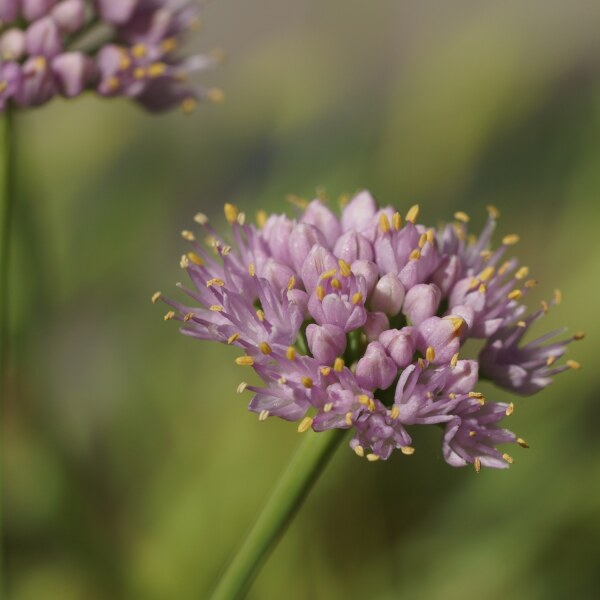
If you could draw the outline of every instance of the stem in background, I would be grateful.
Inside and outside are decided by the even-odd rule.
[[[13,135],[13,123],[14,117],[13,110],[9,105],[0,117],[0,272],[0,427],[2,423],[3,408],[6,401],[9,385],[8,379],[9,363],[9,300],[10,292],[8,283],[9,273],[11,233],[11,225],[14,202],[14,185],[15,173]],[[3,576],[3,550],[0,543],[0,595],[5,582]],[[0,473],[0,499],[1,497],[3,481]],[[0,504],[0,524],[2,514]],[[2,531],[0,531],[0,541],[2,538]]]
[[[346,433],[345,430],[334,429],[329,431],[315,433],[311,431],[306,433],[301,445],[271,495],[258,519],[219,582],[212,596],[212,600],[237,600],[243,598],[260,568],[295,515]]]

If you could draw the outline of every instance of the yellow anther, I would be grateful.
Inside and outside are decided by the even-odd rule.
[[[268,410],[262,410],[259,414],[259,421],[264,422],[269,417],[270,413],[270,411]]]
[[[248,387],[248,383],[246,382],[240,382],[240,383],[237,387],[236,391],[238,394],[242,394],[247,388]]]
[[[182,238],[188,241],[193,241],[195,240],[195,236],[192,231],[187,230],[183,230],[181,233]]]
[[[337,274],[338,270],[336,269],[330,269],[330,270],[323,272],[320,276],[320,280],[325,280],[329,279],[333,277]]]
[[[333,403],[331,402],[327,403],[323,406],[323,412],[326,413],[330,412],[333,408]]]
[[[517,322],[517,326],[522,328],[526,328],[527,326],[527,325],[526,321],[522,320],[521,320]]]
[[[369,401],[369,397],[367,395],[363,394],[362,394],[358,396],[357,399],[359,403],[360,404],[364,406],[368,405]]]
[[[356,445],[354,448],[354,453],[355,451],[356,455],[362,458],[365,456],[364,449],[361,445]]]
[[[390,225],[388,217],[386,213],[381,213],[379,217],[379,225],[380,229],[383,233],[387,233],[390,229]]]
[[[339,357],[335,359],[334,363],[334,367],[333,367],[335,372],[342,372],[344,368],[345,364],[344,360]]]
[[[294,289],[294,288],[296,284],[295,276],[293,274],[288,281],[287,289],[290,290]]]
[[[343,194],[339,196],[338,201],[338,206],[342,209],[347,205],[350,200],[350,196],[347,194]]]
[[[259,321],[263,322],[265,319],[265,314],[263,310],[259,309],[257,310],[256,311],[256,315],[259,320]]]
[[[416,219],[418,218],[419,212],[420,209],[418,204],[414,204],[408,211],[406,215],[405,220],[408,222],[415,223]]]
[[[422,370],[424,370],[426,366],[424,361],[422,358],[418,358],[417,363],[418,367]]]
[[[199,212],[198,211],[193,218],[195,222],[201,225],[206,225],[208,222],[208,217],[203,213]]]
[[[361,302],[363,298],[363,296],[361,292],[357,292],[353,294],[352,299],[353,304],[355,304],[355,305]]]
[[[469,289],[469,290],[473,290],[474,289],[480,285],[480,282],[478,278],[473,278],[470,280]]]
[[[401,229],[402,225],[402,218],[400,214],[401,213],[395,212],[392,217],[392,227],[397,231]]]
[[[256,216],[256,221],[257,225],[261,228],[264,227],[265,224],[268,219],[268,216],[266,212],[266,211],[262,210],[262,209],[257,211]]]
[[[178,44],[177,40],[175,37],[171,37],[163,40],[160,45],[161,48],[164,53],[168,53],[173,51],[177,48]]]
[[[524,285],[525,288],[530,289],[538,285],[538,281],[534,279],[530,279],[525,282]]]
[[[320,369],[321,374],[326,377],[330,375],[331,371],[332,370],[330,366],[321,366]]]
[[[452,392],[451,391],[448,395],[449,399],[453,400],[456,399],[456,394]]]
[[[286,351],[286,358],[290,361],[294,361],[296,357],[297,353],[297,352],[294,346],[289,346]]]
[[[510,300],[519,300],[522,296],[522,291],[518,289],[513,289],[506,297]]]
[[[431,244],[433,244],[435,241],[435,230],[432,228],[430,228],[426,233],[427,237],[427,241]]]
[[[206,287],[218,286],[216,287],[221,287],[225,285],[225,283],[222,279],[215,278],[208,280],[206,284],[208,286]]]
[[[165,74],[167,67],[165,63],[161,62],[157,62],[150,65],[147,70],[148,75],[152,78],[156,78],[161,76]]]
[[[472,439],[473,438],[477,436],[477,432],[473,430],[472,429],[469,433],[469,435]]]
[[[473,465],[476,472],[477,473],[479,473],[481,470],[481,461],[479,457],[478,457],[476,458],[475,459]]]
[[[324,299],[325,295],[325,290],[323,286],[319,285],[318,285],[315,291],[316,297],[321,301]]]
[[[504,275],[509,269],[511,265],[510,266],[510,262],[506,261],[498,268],[498,274],[500,275]]]
[[[367,407],[370,412],[374,412],[376,407],[374,400],[371,398],[369,398],[368,402]]]
[[[478,291],[480,293],[485,293],[487,290],[487,286],[483,283],[482,282],[479,286]]]
[[[198,101],[192,97],[188,97],[183,99],[179,106],[184,114],[189,114],[193,113],[196,109],[198,105]]]
[[[402,453],[403,454],[409,456],[414,454],[415,452],[415,448],[411,446],[401,446],[400,449]]]
[[[338,262],[340,269],[340,273],[342,277],[349,277],[351,274],[351,268],[349,264],[345,261],[343,259],[339,259]]]
[[[577,332],[573,335],[573,339],[577,341],[579,341],[585,338],[585,333],[583,332]]]
[[[459,357],[459,353],[455,353],[452,357],[450,363],[450,364],[452,368],[456,367]]]
[[[159,290],[152,295],[151,300],[153,304],[156,304],[161,297],[162,294]]]
[[[240,366],[250,366],[254,365],[254,360],[251,356],[243,355],[245,356],[238,357],[235,359],[235,363]]]
[[[226,219],[228,223],[233,224],[237,219],[238,214],[238,210],[236,206],[230,203],[225,203],[224,208],[224,214]]]
[[[510,234],[506,236],[502,239],[503,246],[504,245],[508,246],[517,244],[519,242],[520,238],[517,234]]]
[[[214,304],[216,305],[210,305],[210,310],[214,312],[221,312],[225,309],[222,306]]]
[[[370,453],[366,455],[366,459],[370,462],[375,462],[381,459],[380,458],[378,455],[377,455],[373,453]]]
[[[484,268],[483,270],[479,275],[479,279],[483,282],[489,281],[494,274],[495,272],[495,268],[491,266]]]
[[[400,414],[400,410],[399,406],[395,405],[394,405],[391,410],[390,413],[390,418],[394,420],[398,418]]]
[[[131,52],[134,57],[138,58],[142,58],[146,55],[147,51],[147,49],[145,45],[140,43],[135,45],[131,48]]]
[[[311,389],[313,386],[313,381],[310,377],[306,376],[305,376],[301,378],[302,385],[303,384],[307,389]]]
[[[435,351],[433,347],[429,346],[426,351],[426,355],[425,355],[427,362],[431,362],[435,360]]]
[[[526,449],[530,447],[528,443],[522,438],[517,438],[517,442],[521,447]]]
[[[299,424],[297,429],[299,433],[303,433],[309,430],[310,429],[313,423],[313,419],[310,417],[304,417],[300,423]]]
[[[412,260],[418,260],[421,258],[421,254],[419,250],[420,249],[414,249],[409,255],[409,259]]]
[[[471,391],[473,392],[469,392],[468,395],[471,398],[475,398],[479,399],[483,398],[483,394],[481,392],[477,392]]]
[[[211,102],[215,104],[221,104],[225,99],[225,93],[219,88],[210,88],[206,93],[207,99]]]
[[[135,79],[140,80],[145,78],[147,74],[147,72],[145,68],[141,67],[136,67],[133,72],[133,75]]]
[[[454,218],[459,221],[464,223],[468,223],[470,219],[469,215],[466,213],[462,211],[458,211],[454,213]]]
[[[549,356],[546,360],[546,365],[549,366],[550,366],[555,363],[557,359],[556,356]]]
[[[163,319],[166,321],[170,320],[175,317],[175,312],[173,311],[169,311],[164,315]]]
[[[232,247],[228,245],[226,245],[221,248],[221,252],[220,252],[222,256],[225,256],[230,254]]]
[[[297,208],[305,209],[308,205],[308,201],[305,199],[295,195],[291,194],[290,194],[286,197],[286,201],[293,205],[299,207]]]
[[[574,360],[567,360],[566,363],[567,366],[571,369],[577,370],[581,368],[581,364],[578,362]]]
[[[255,267],[254,263],[250,263],[248,266],[248,272],[251,277],[254,277],[255,275]]]
[[[346,425],[351,426],[352,424],[352,412],[347,412],[345,415],[345,421]]]
[[[504,453],[502,456],[503,459],[509,464],[514,464],[514,460],[508,453]]]
[[[450,322],[452,326],[453,330],[453,334],[456,336],[460,334],[466,325],[465,319],[457,316],[451,315],[450,316],[443,318]]]
[[[331,287],[335,289],[340,290],[342,286],[341,285],[340,281],[336,278],[333,278],[331,281]]]
[[[485,261],[489,260],[493,254],[494,253],[490,250],[484,250],[480,252],[480,257]]]
[[[272,353],[272,349],[268,343],[263,341],[258,345],[259,349],[264,355],[268,355]]]
[[[554,301],[556,304],[560,304],[562,301],[562,293],[559,289],[555,289],[554,292]]]
[[[490,204],[486,206],[488,213],[491,218],[496,219],[500,216],[500,212],[499,211],[494,205]]]
[[[424,247],[427,241],[427,235],[426,233],[422,233],[419,239],[418,246],[421,250]]]
[[[233,333],[227,340],[227,344],[231,345],[241,337],[240,333]]]
[[[115,91],[119,88],[120,84],[119,80],[116,76],[112,76],[106,81],[106,85],[110,91]]]
[[[184,316],[183,321],[187,323],[188,322],[195,316],[193,312],[189,312]]]
[[[237,223],[241,226],[243,226],[245,223],[246,217],[245,213],[241,212],[240,212],[237,217]]]
[[[507,407],[505,412],[506,416],[511,416],[514,412],[515,407],[513,402],[511,402]]]
[[[469,246],[473,246],[476,244],[477,240],[477,236],[473,233],[470,233],[467,238],[468,244]]]
[[[519,280],[524,279],[528,276],[529,272],[529,268],[525,266],[519,268],[515,275],[515,278]]]

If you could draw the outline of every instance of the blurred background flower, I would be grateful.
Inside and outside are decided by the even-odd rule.
[[[177,235],[200,209],[219,222],[223,203],[233,201],[250,216],[257,209],[280,211],[289,192],[310,198],[321,185],[331,200],[366,186],[376,197],[405,208],[419,201],[424,221],[449,220],[456,210],[469,211],[474,228],[483,224],[490,201],[502,211],[497,235],[520,233],[519,255],[541,285],[531,294],[531,307],[559,285],[565,298],[545,319],[543,330],[566,323],[589,334],[576,349],[584,369],[560,378],[539,396],[521,401],[510,423],[531,445],[507,472],[448,469],[440,455],[438,431],[422,432],[417,453],[372,464],[340,451],[252,589],[249,598],[464,598],[593,598],[597,594],[600,526],[600,449],[595,427],[600,376],[593,364],[600,326],[595,314],[600,243],[597,238],[600,142],[600,6],[583,0],[485,3],[471,1],[410,3],[385,0],[369,3],[326,0],[231,2],[220,0],[205,10],[210,27],[194,43],[200,48],[223,45],[231,58],[227,68],[210,73],[210,83],[228,90],[228,103],[185,120],[178,112],[153,121],[133,106],[90,98],[71,106],[59,100],[22,118],[21,198],[15,272],[24,273],[15,292],[14,334],[19,352],[15,381],[20,403],[5,398],[3,432],[5,542],[10,598],[204,598],[298,443],[294,425],[273,420],[267,426],[245,411],[234,391],[239,379],[235,350],[184,340],[164,324],[148,300],[157,283],[173,281],[172,263],[187,247]]]

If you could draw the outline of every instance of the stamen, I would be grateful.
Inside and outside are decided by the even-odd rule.
[[[411,446],[401,446],[400,449],[402,453],[403,454],[409,456],[414,454],[415,450],[415,448]]]
[[[420,357],[417,361],[417,363],[420,369],[423,370],[424,370],[426,366],[424,360],[421,358]]]
[[[383,233],[387,233],[390,229],[390,225],[388,217],[386,213],[381,213],[379,219],[379,225],[380,229]]]
[[[490,204],[486,206],[489,216],[493,219],[498,219],[500,215],[499,211],[494,205]]]
[[[517,326],[522,328],[526,328],[527,326],[527,325],[526,321],[521,320],[517,322]]]
[[[209,101],[215,104],[221,104],[225,99],[225,93],[219,88],[212,88],[207,91],[206,96]]]
[[[349,264],[345,261],[343,259],[339,259],[338,262],[340,269],[340,273],[342,277],[349,277],[351,274],[351,268]]]
[[[514,412],[515,407],[513,402],[511,402],[507,407],[505,412],[506,416],[511,416]]]
[[[444,318],[452,324],[453,331],[454,337],[460,334],[462,330],[466,325],[465,319],[456,316],[451,315]]]
[[[189,252],[187,255],[187,259],[193,263],[198,266],[203,266],[204,264],[204,260],[197,254],[193,252]]]
[[[208,222],[208,217],[203,213],[199,212],[193,218],[195,222],[201,225],[206,225]]]
[[[241,337],[241,334],[239,333],[233,333],[227,340],[227,344],[230,345],[234,343],[236,341]]]
[[[395,212],[392,218],[392,227],[397,231],[401,229],[402,225],[402,218],[400,214],[401,213]]]
[[[351,426],[352,424],[352,412],[347,412],[345,416],[345,421],[346,425]]]
[[[153,304],[156,304],[161,297],[162,294],[159,290],[152,295],[151,300]]]
[[[299,424],[297,429],[299,433],[303,433],[310,429],[313,423],[313,419],[310,417],[304,417],[300,423]]]
[[[332,369],[328,366],[321,366],[320,369],[321,374],[326,377],[330,375]]]
[[[263,228],[268,218],[266,211],[261,209],[257,211],[256,216],[256,221],[259,228]]]
[[[469,437],[473,438],[476,437],[477,433],[476,431],[472,430],[469,433]]]
[[[494,253],[490,250],[484,250],[480,252],[480,257],[485,261],[489,260],[493,254]]]
[[[248,385],[248,383],[243,381],[237,386],[236,393],[241,394],[247,389]]]
[[[181,233],[182,238],[186,240],[187,241],[193,241],[195,240],[195,236],[191,231],[187,230],[183,230]]]
[[[518,289],[513,289],[506,297],[510,300],[517,300],[521,298],[522,296],[522,291]]]
[[[495,272],[495,268],[491,266],[488,266],[480,273],[479,278],[481,281],[485,282],[489,280],[493,276]]]
[[[418,260],[421,258],[421,254],[419,250],[420,249],[414,249],[409,255],[409,259],[412,260]]]
[[[578,332],[573,335],[573,339],[576,341],[579,341],[585,338],[585,333],[583,332]]]
[[[514,464],[514,460],[508,453],[504,453],[502,456],[503,459],[509,464]]]
[[[289,346],[286,351],[286,358],[290,361],[294,361],[296,357],[297,352],[294,346]]]
[[[523,266],[516,272],[515,277],[516,279],[520,280],[524,279],[528,276],[529,272],[529,268],[525,266]]]
[[[367,406],[369,411],[372,412],[374,412],[376,407],[374,400],[371,398],[369,398]]]
[[[330,412],[333,408],[333,403],[331,402],[329,402],[325,404],[323,408],[323,412],[326,413]]]
[[[236,221],[238,214],[238,210],[236,206],[230,203],[225,203],[224,208],[224,212],[226,220],[232,225]]]
[[[268,410],[262,410],[259,414],[259,421],[264,422],[269,417],[270,413],[270,411]]]
[[[222,280],[217,278],[213,278],[213,279],[208,280],[206,284],[208,288],[209,287],[216,286],[221,287],[225,285],[225,282]]]
[[[169,311],[163,316],[164,321],[167,321],[173,319],[175,316],[175,312],[173,311]]]
[[[331,284],[332,288],[339,290],[342,288],[340,281],[336,278],[334,278],[331,280]]]
[[[295,277],[293,274],[288,281],[287,289],[290,290],[294,289],[296,282]]]
[[[534,279],[529,279],[531,280],[527,280],[524,284],[524,287],[530,289],[538,285],[538,281]]]
[[[456,367],[459,357],[459,353],[455,353],[452,357],[450,363],[451,367]]]
[[[301,378],[302,385],[303,384],[307,389],[311,389],[313,386],[313,380],[309,377],[305,376]]]
[[[378,455],[377,455],[373,453],[370,453],[366,455],[367,460],[370,462],[375,462],[381,459],[380,458]]]
[[[483,294],[484,293],[487,291],[487,286],[483,283],[482,283],[479,285],[478,292]]]
[[[361,292],[356,292],[352,297],[352,301],[355,305],[361,302],[363,298],[363,296]]]
[[[522,438],[517,438],[517,443],[523,448],[527,449],[530,447],[528,443]]]
[[[478,457],[476,458],[475,459],[473,464],[476,472],[477,473],[479,473],[481,470],[481,461],[479,457]]]
[[[556,362],[556,356],[549,356],[546,360],[546,365],[549,366],[550,366]]]
[[[362,394],[357,397],[359,404],[366,406],[369,402],[369,398],[367,395],[363,394]]]
[[[512,234],[505,236],[502,240],[502,244],[508,246],[517,244],[519,242],[520,238],[517,234]]]
[[[251,277],[254,277],[255,275],[255,267],[254,263],[250,263],[248,266],[248,272]]]
[[[337,274],[338,270],[336,269],[330,269],[330,270],[323,272],[320,276],[320,280],[325,280],[329,279],[333,277]]]
[[[184,322],[188,322],[195,316],[193,312],[190,312],[186,314],[183,319]]]
[[[245,213],[241,212],[238,214],[237,221],[240,226],[243,226],[245,223],[246,217]]]
[[[339,357],[335,359],[334,364],[334,371],[338,372],[342,372],[344,368],[345,364],[344,359]]]
[[[265,319],[265,312],[260,309],[259,308],[256,312],[257,317],[262,323]]]
[[[320,285],[316,287],[315,293],[317,298],[321,301],[324,299],[325,295],[325,288],[324,290],[323,286]]]
[[[427,233],[422,233],[419,239],[418,246],[421,250],[424,247],[427,241]]]
[[[504,262],[498,270],[498,274],[500,275],[504,275],[508,270],[510,268],[510,264],[507,260],[506,262]]]
[[[272,353],[272,349],[268,343],[263,341],[258,345],[259,349],[264,355],[268,355]]]
[[[581,369],[581,364],[578,362],[574,360],[568,360],[567,359],[566,364],[570,369],[576,370]]]
[[[540,303],[541,308],[544,314],[547,314],[549,310],[549,306],[547,302],[544,300],[543,299]]]
[[[470,219],[469,215],[466,213],[462,211],[458,211],[454,213],[454,218],[459,221],[464,223],[468,223]]]
[[[427,232],[427,241],[431,244],[433,244],[435,240],[435,230],[432,228],[430,228]]]
[[[198,101],[192,97],[188,97],[181,101],[180,107],[183,113],[187,115],[192,114],[196,109],[198,105]]]
[[[220,312],[224,311],[224,308],[222,306],[214,304],[216,305],[210,305],[210,310],[214,312]]]
[[[254,360],[251,356],[243,355],[245,356],[238,357],[235,359],[235,363],[240,366],[253,366],[254,364]]]
[[[561,290],[557,289],[555,290],[554,291],[554,300],[557,305],[561,303],[562,301],[562,294]]]
[[[399,406],[395,405],[394,405],[391,410],[390,413],[390,418],[394,420],[398,418],[400,414],[400,410]]]
[[[414,224],[417,218],[418,218],[419,212],[420,209],[418,204],[414,204],[408,211],[406,215],[405,220]]]
[[[429,362],[433,362],[435,359],[435,351],[433,347],[429,346],[426,351],[426,360]]]
[[[361,445],[358,445],[354,447],[354,451],[356,454],[358,456],[362,458],[365,456],[364,449]]]

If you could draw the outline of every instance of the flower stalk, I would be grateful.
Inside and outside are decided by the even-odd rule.
[[[271,495],[260,515],[219,582],[212,596],[212,600],[233,600],[243,598],[262,565],[292,520],[347,432],[338,429],[319,433],[310,431],[305,434],[303,441]]]

